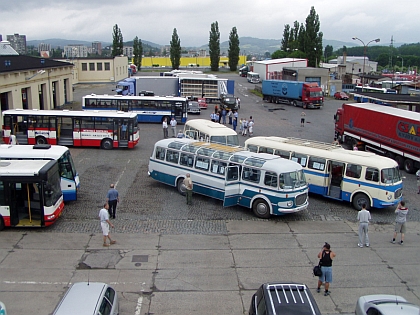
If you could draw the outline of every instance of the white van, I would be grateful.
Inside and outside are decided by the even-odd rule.
[[[218,123],[203,119],[195,119],[186,121],[184,128],[184,134],[187,138],[191,138],[197,140],[213,143],[217,143],[232,146],[239,146],[239,141],[238,137],[237,132],[230,128]]]

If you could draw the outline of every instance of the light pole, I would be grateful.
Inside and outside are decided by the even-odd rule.
[[[402,66],[401,69],[402,67],[401,73],[404,73],[403,64],[403,57],[401,56],[397,56],[397,58],[401,58],[402,60]]]
[[[366,44],[360,39],[361,38],[356,37],[351,38],[354,40],[358,40],[359,41],[363,44],[364,48],[364,52],[363,67],[363,80],[364,82],[365,67],[365,63],[367,47],[370,43],[375,42],[380,42],[380,38],[374,39],[370,41]],[[362,84],[363,86],[363,81]]]

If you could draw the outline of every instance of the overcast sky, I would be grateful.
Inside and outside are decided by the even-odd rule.
[[[419,15],[419,0],[392,1],[388,0],[360,0],[344,1],[322,0],[261,0],[257,1],[243,0],[141,0],[127,1],[105,0],[20,0],[12,1],[0,0],[0,33],[5,41],[7,35],[17,33],[26,35],[28,40],[40,40],[54,38],[77,40],[112,42],[113,27],[116,23],[121,30],[124,41],[132,40],[136,35],[141,39],[163,45],[169,44],[174,29],[176,27],[182,46],[200,46],[208,43],[211,24],[217,20],[222,42],[228,40],[232,26],[237,28],[239,37],[253,37],[265,39],[281,39],[285,24],[293,25],[294,21],[304,23],[313,5],[320,19],[324,39],[351,42],[352,37],[357,36],[366,43],[375,38],[380,38],[382,45],[390,45],[391,35],[397,43],[419,43],[420,20]]]

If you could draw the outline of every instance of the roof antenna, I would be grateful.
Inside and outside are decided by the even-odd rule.
[[[89,280],[90,276],[90,268],[88,271],[88,280],[87,278],[88,282],[88,287],[90,284],[90,278]]]

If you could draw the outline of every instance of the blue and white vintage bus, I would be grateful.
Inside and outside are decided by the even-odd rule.
[[[183,182],[186,174],[190,173],[194,184],[193,192],[223,201],[224,207],[236,205],[251,208],[256,216],[262,218],[268,218],[272,215],[282,215],[305,210],[308,206],[308,188],[302,168],[298,163],[283,159],[277,156],[265,154],[252,153],[241,148],[212,143],[198,141],[184,138],[185,139],[166,139],[158,141],[155,145],[149,161],[149,176],[158,181],[176,187],[181,194],[185,193]]]
[[[309,140],[292,138],[270,137],[253,137],[245,141],[245,147],[252,152],[267,153],[295,161],[302,166],[309,185],[309,192],[323,196],[352,203],[355,209],[360,210],[363,203],[368,207],[381,208],[395,205],[402,199],[402,181],[397,163],[393,160],[370,152],[346,150],[338,145],[330,144]]]

